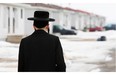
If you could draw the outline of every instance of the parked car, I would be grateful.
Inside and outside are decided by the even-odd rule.
[[[104,26],[105,30],[116,30],[116,24],[106,24],[108,25]]]
[[[100,26],[97,26],[89,28],[90,33],[91,32],[98,31],[103,31],[104,28]]]
[[[107,41],[106,36],[101,36],[101,37],[96,40],[99,41],[106,41],[106,39]]]
[[[65,28],[59,25],[53,25],[53,33],[60,33],[62,35],[76,35],[76,32],[72,30],[68,29]]]
[[[73,26],[71,26],[72,31],[73,30],[78,30]]]

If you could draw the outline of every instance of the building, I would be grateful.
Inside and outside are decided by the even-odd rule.
[[[1,32],[0,35],[0,39],[4,39],[9,35],[23,35],[24,33],[24,24],[25,14],[24,16],[25,8],[24,10],[25,5],[21,4],[0,4],[0,28]]]
[[[29,3],[21,4],[17,3],[19,4],[14,3],[16,4],[10,3],[0,3],[0,28],[1,32],[0,35],[0,39],[5,39],[9,36],[25,36],[29,35],[34,31],[32,27],[33,23],[33,21],[28,21],[27,19],[28,17],[32,17],[34,13],[35,10],[46,10],[50,12],[50,17],[56,18],[55,19],[56,21],[52,23],[50,23],[50,31],[51,29],[50,33],[52,33],[52,25],[61,25],[67,28],[71,29],[71,27],[74,27],[79,30],[83,30],[85,26],[86,27],[89,28],[95,26],[103,26],[105,23],[105,17],[104,17],[91,13],[80,10],[76,10],[71,8],[63,7],[51,4],[35,3]]]

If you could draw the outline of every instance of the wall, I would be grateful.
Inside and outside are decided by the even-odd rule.
[[[0,5],[0,32],[1,30],[0,35],[0,39],[5,39],[7,35],[7,27],[4,26],[5,23],[4,18],[5,20],[4,15],[5,17],[4,13],[5,9],[4,11],[4,6],[2,5]]]
[[[35,16],[33,15],[35,10],[36,9],[25,9],[25,18],[24,22],[25,20],[24,27],[24,31],[25,29],[24,33],[25,31],[24,35],[28,35],[32,34],[34,30],[33,27],[33,21],[29,20],[27,20],[27,18]]]
[[[4,38],[4,40],[7,36],[8,35],[23,35],[24,33],[24,26],[23,28],[24,24],[24,8],[19,6],[9,5],[5,4],[1,4],[0,7],[0,29],[2,32],[0,34],[1,35],[0,38]]]

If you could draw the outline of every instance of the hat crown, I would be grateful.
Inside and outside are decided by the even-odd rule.
[[[47,11],[35,11],[34,13],[34,17],[29,17],[28,20],[41,21],[55,21],[55,19],[51,18],[49,18],[49,12]]]
[[[35,11],[34,13],[34,17],[39,18],[49,18],[49,12],[45,11]]]

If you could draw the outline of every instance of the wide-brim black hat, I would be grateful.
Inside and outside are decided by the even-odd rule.
[[[55,19],[51,18],[49,18],[49,12],[45,11],[35,11],[34,13],[34,17],[29,17],[28,20],[41,21],[55,21]]]

